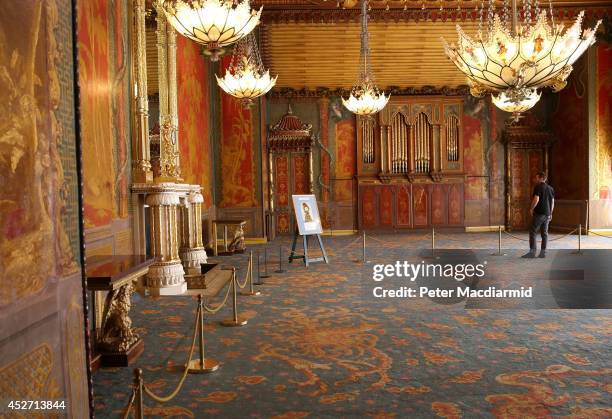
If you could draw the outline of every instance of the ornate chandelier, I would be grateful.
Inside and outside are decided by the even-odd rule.
[[[206,53],[211,56],[211,61],[218,61],[219,57],[224,51],[224,47],[233,44],[250,33],[259,22],[262,8],[258,11],[252,10],[248,0],[161,0],[163,9],[171,25],[182,35],[204,45]]]
[[[379,90],[375,83],[370,63],[369,37],[368,32],[367,0],[362,0],[361,9],[362,21],[361,32],[360,69],[357,83],[352,89],[348,99],[342,98],[342,102],[346,108],[357,115],[368,116],[375,114],[384,108],[389,100],[389,96],[385,96],[385,93]]]
[[[255,98],[259,97],[267,93],[275,84],[278,76],[270,77],[269,71],[264,68],[255,37],[253,33],[251,33],[237,43],[235,47],[232,55],[230,64],[223,78],[216,76],[218,85],[228,94],[242,100],[246,106],[250,106]]]
[[[538,89],[549,87],[556,92],[561,90],[566,86],[568,77],[572,70],[572,65],[595,40],[595,32],[601,21],[592,29],[581,30],[584,12],[580,13],[571,27],[566,30],[563,24],[555,25],[551,0],[549,0],[549,12],[551,21],[549,25],[546,10],[541,10],[537,0],[523,0],[523,20],[519,26],[519,14],[517,10],[517,0],[512,0],[510,12],[509,0],[504,0],[501,17],[495,13],[494,0],[489,0],[487,12],[487,32],[483,35],[482,30],[484,15],[484,0],[480,10],[480,22],[476,40],[471,39],[457,24],[458,45],[449,44],[443,39],[446,54],[452,61],[467,77],[471,94],[480,98],[487,93],[493,93],[493,103],[502,110],[514,113],[515,117],[534,106],[540,98]]]
[[[506,112],[512,113],[513,116],[512,121],[519,121],[521,113],[522,113],[532,108],[539,100],[541,96],[541,92],[539,92],[535,89],[510,89],[496,94],[492,94],[492,101],[496,107]]]

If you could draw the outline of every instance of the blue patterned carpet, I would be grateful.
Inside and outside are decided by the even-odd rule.
[[[463,300],[450,305],[429,299],[373,299],[371,269],[353,261],[361,257],[361,247],[355,236],[323,238],[330,255],[330,265],[314,264],[308,269],[295,262],[285,274],[272,274],[260,288],[262,297],[239,297],[239,311],[250,322],[242,328],[223,328],[217,322],[231,314],[229,309],[205,318],[206,355],[222,362],[219,371],[206,375],[189,375],[180,393],[170,402],[160,405],[145,397],[146,415],[165,417],[278,418],[370,417],[374,418],[439,417],[448,418],[471,417],[566,417],[583,418],[612,417],[612,310],[470,309]],[[193,330],[196,302],[193,297],[142,298],[134,295],[131,319],[145,342],[145,351],[134,366],[142,368],[147,385],[159,395],[171,393],[180,377],[179,367],[187,357]],[[103,369],[94,375],[97,417],[118,417],[128,400],[133,368]],[[387,263],[407,259],[417,260],[430,243],[428,234],[398,235],[368,237],[368,260]],[[495,259],[497,269],[513,274],[514,282],[537,281],[538,266],[546,261],[519,259],[526,243],[504,237],[507,256]],[[496,249],[496,233],[438,235],[438,248]],[[612,238],[584,237],[583,248],[612,249]],[[277,269],[278,245],[289,246],[288,238],[269,243],[270,273]],[[240,267],[239,278],[244,278],[247,254],[217,259]],[[551,242],[553,249],[575,249],[576,236]],[[251,246],[250,250],[261,251],[264,246]]]

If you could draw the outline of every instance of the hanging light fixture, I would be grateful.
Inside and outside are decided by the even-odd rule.
[[[581,30],[584,12],[580,12],[573,25],[566,30],[563,24],[555,25],[551,0],[549,0],[549,12],[551,23],[549,24],[546,10],[541,10],[538,0],[523,0],[523,19],[520,26],[516,0],[504,0],[501,17],[495,13],[494,0],[489,0],[487,11],[487,32],[482,34],[485,4],[483,0],[480,9],[480,22],[476,40],[471,39],[457,24],[458,45],[449,44],[443,39],[446,54],[452,61],[467,77],[471,94],[480,98],[487,93],[493,93],[493,103],[501,109],[514,113],[515,119],[521,113],[533,107],[541,97],[538,89],[549,87],[556,92],[565,88],[573,64],[595,40],[595,33],[600,22],[592,29]]]
[[[242,100],[246,106],[250,106],[255,98],[259,97],[267,93],[275,84],[278,76],[271,77],[269,71],[264,68],[255,37],[253,33],[251,33],[237,43],[234,49],[229,66],[223,78],[216,76],[218,85],[228,94]]]
[[[342,98],[342,102],[346,108],[357,115],[368,116],[375,114],[384,108],[389,100],[389,96],[385,96],[385,93],[379,90],[375,83],[370,63],[370,57],[367,8],[368,4],[367,0],[362,0],[361,9],[361,44],[358,82],[351,90],[349,98],[347,99]]]
[[[211,55],[211,61],[218,61],[219,57],[224,51],[224,47],[233,44],[250,33],[260,21],[262,7],[257,11],[251,9],[249,0],[160,0],[165,14],[170,24],[182,35],[204,45],[206,54]]]
[[[518,121],[520,118],[522,113],[532,108],[539,100],[542,94],[536,89],[509,89],[496,94],[492,94],[492,101],[495,106],[506,112],[512,113],[512,121]]]

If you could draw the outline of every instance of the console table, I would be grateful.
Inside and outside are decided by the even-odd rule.
[[[131,296],[133,288],[133,282],[146,275],[150,267],[156,259],[141,255],[117,255],[115,256],[98,256],[87,258],[86,265],[87,289],[92,292],[94,313],[93,318],[93,340],[92,369],[102,366],[112,367],[121,366],[127,366],[135,360],[144,350],[144,342],[133,330],[129,313],[131,306]],[[107,292],[103,305],[98,299],[102,291]]]

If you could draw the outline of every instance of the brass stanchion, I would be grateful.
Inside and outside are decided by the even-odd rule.
[[[495,256],[504,256],[507,254],[503,253],[502,252],[501,248],[502,236],[502,227],[500,224],[498,227],[498,251],[497,253],[493,253],[490,255]]]
[[[261,276],[260,274],[260,278],[269,278],[270,276],[268,272],[268,268],[267,251],[267,247],[265,247],[264,250],[264,272]]]
[[[264,285],[264,284],[261,280],[260,258],[260,253],[258,250],[257,255],[257,282],[253,284],[256,285]]]
[[[144,404],[143,389],[142,370],[137,367],[134,371],[134,384],[136,388],[135,409],[135,419],[144,419]]]
[[[261,294],[261,292],[257,290],[254,289],[253,285],[252,273],[253,255],[252,250],[249,255],[249,261],[247,271],[247,275],[249,286],[249,291],[243,291],[239,294],[246,296],[256,296]]]
[[[200,293],[198,296],[197,323],[197,327],[199,327],[199,359],[191,359],[187,365],[187,369],[189,373],[207,373],[215,371],[219,368],[219,362],[210,358],[205,358],[204,341],[204,312],[202,296]]]
[[[279,269],[274,272],[277,273],[284,273],[285,271],[283,268],[282,261],[283,257],[282,250],[282,246],[283,245],[279,246]]]
[[[578,250],[573,254],[582,254],[581,247],[581,242],[582,228],[581,224],[579,224],[578,229]]]
[[[240,319],[238,315],[237,300],[237,294],[236,273],[235,275],[236,269],[232,267],[232,279],[231,279],[233,311],[233,317],[220,322],[221,325],[227,327],[238,327],[246,325],[248,322],[248,320],[241,318]]]

